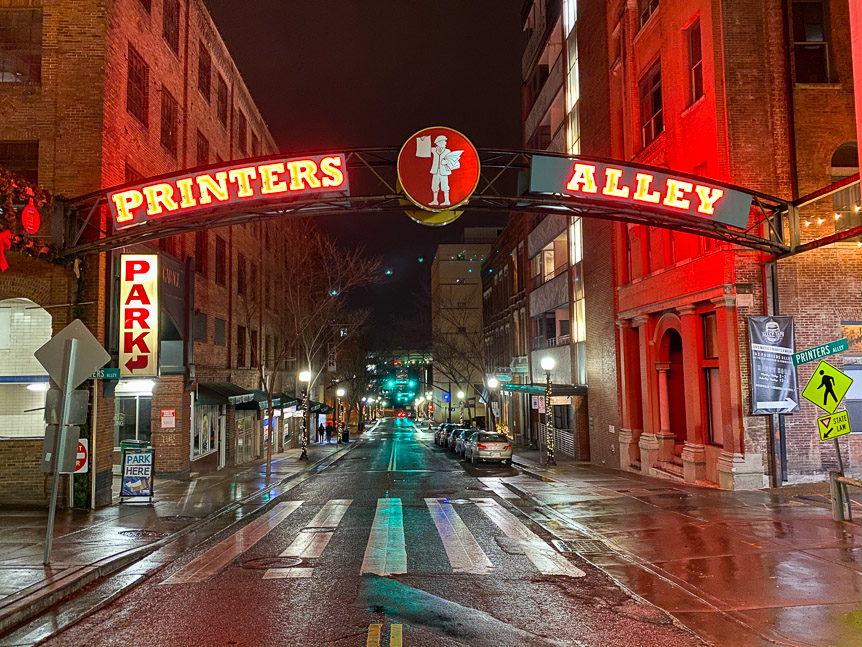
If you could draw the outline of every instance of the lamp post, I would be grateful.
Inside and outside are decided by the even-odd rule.
[[[541,367],[546,373],[545,404],[546,438],[546,465],[552,466],[556,465],[554,454],[554,438],[553,415],[551,406],[552,388],[551,372],[555,366],[555,360],[551,357],[543,357],[540,363]]]
[[[463,427],[464,421],[464,399],[465,395],[463,391],[459,390],[457,393],[457,397],[459,398],[460,402],[460,423]]]
[[[490,407],[489,426],[489,431],[496,431],[496,416],[493,410],[493,404],[494,400],[493,396],[495,391],[499,385],[499,381],[495,377],[491,376],[486,380],[486,384],[489,390],[489,403]]]
[[[345,394],[345,390],[342,388],[338,388],[336,391],[337,401],[336,420],[337,424],[337,428],[336,432],[338,436],[337,442],[341,442],[341,436],[343,431],[342,427],[343,421],[342,398]]]
[[[299,373],[298,380],[304,384],[302,400],[303,413],[301,435],[301,441],[302,445],[299,460],[308,460],[307,447],[308,443],[309,407],[309,397],[308,390],[311,377],[311,372],[307,370]]]

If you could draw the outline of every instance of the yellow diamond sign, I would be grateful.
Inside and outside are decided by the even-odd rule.
[[[803,391],[802,396],[828,413],[833,414],[851,386],[854,380],[827,362],[821,361]]]
[[[825,441],[845,435],[851,432],[848,415],[847,411],[841,411],[831,415],[818,418],[818,430],[821,441]]]

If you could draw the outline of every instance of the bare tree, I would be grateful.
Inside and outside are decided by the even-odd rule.
[[[260,358],[260,349],[252,345],[252,359],[257,368],[260,387],[266,394],[268,419],[274,421],[273,395],[276,391],[277,377],[297,355],[304,355],[309,362],[320,354],[315,348],[331,335],[331,325],[337,312],[341,317],[345,311],[345,298],[351,291],[374,282],[379,276],[380,260],[366,257],[361,250],[343,250],[312,222],[304,219],[291,220],[283,235],[283,261],[278,273],[281,279],[272,291],[277,302],[275,318],[277,331],[270,357]],[[305,406],[302,431],[303,457],[307,458],[306,449],[308,438],[308,406]],[[261,303],[245,299],[248,322],[254,321]],[[267,446],[267,473],[271,472],[273,438]],[[320,369],[315,376],[315,381],[320,375]]]

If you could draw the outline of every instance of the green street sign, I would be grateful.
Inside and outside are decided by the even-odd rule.
[[[798,366],[805,363],[826,357],[849,350],[849,344],[847,338],[835,341],[806,350],[794,353],[793,358],[794,366]]]
[[[96,370],[90,377],[89,379],[120,379],[120,368],[102,368]]]

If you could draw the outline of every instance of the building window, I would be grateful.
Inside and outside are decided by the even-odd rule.
[[[208,165],[210,158],[210,146],[208,140],[198,129],[196,139],[196,165],[201,166]]]
[[[795,82],[800,83],[834,83],[838,80],[833,63],[830,59],[830,42],[829,23],[826,12],[826,3],[821,0],[807,1],[794,0],[792,4],[792,27],[795,70]]]
[[[0,141],[0,166],[11,172],[19,175],[29,183],[38,184],[38,161],[39,145],[38,141]]]
[[[207,325],[208,323],[206,314],[198,312],[194,316],[194,337],[195,341],[201,341],[206,342],[208,337],[207,332]]]
[[[139,120],[144,126],[148,126],[149,103],[148,99],[149,67],[141,56],[130,45],[128,55],[127,88],[127,111]]]
[[[42,34],[42,9],[0,9],[0,83],[16,83],[39,84],[41,80]]]
[[[217,81],[217,116],[220,123],[226,127],[228,120],[228,87],[223,77],[219,73]]]
[[[179,0],[164,0],[163,9],[163,36],[166,42],[173,51],[177,54],[179,53],[179,39],[180,13]]]
[[[237,293],[244,296],[247,292],[247,287],[246,282],[247,278],[246,263],[246,259],[243,254],[238,254],[237,263]]]
[[[151,409],[152,395],[133,395],[129,394],[120,396],[119,393],[115,398],[114,437],[115,447],[119,448],[121,442],[125,440],[141,440],[149,442],[151,435]]]
[[[170,153],[176,157],[178,148],[179,112],[179,106],[177,102],[163,85],[162,87],[161,100],[161,118],[160,139],[161,143]]]
[[[216,283],[222,286],[226,286],[226,279],[227,275],[226,268],[226,244],[223,238],[217,236],[216,241],[215,266],[216,273],[215,278]]]
[[[658,8],[659,4],[659,0],[638,0],[639,16],[639,24],[642,28]]]
[[[250,265],[250,281],[249,285],[250,287],[249,292],[250,296],[253,300],[256,299],[257,294],[258,280],[258,268],[256,264],[252,263]]]
[[[258,332],[255,330],[251,330],[250,337],[250,366],[255,369],[258,365]]]
[[[208,234],[207,230],[202,230],[195,233],[195,271],[205,277],[208,275]]]
[[[717,317],[716,312],[709,312],[701,315],[703,340],[703,356],[701,363],[704,374],[704,384],[706,409],[705,414],[709,442],[714,445],[723,446],[723,430],[721,422],[721,385],[718,361],[718,340]]]
[[[215,318],[214,323],[214,344],[222,346],[226,345],[226,320],[218,318]]]
[[[694,103],[704,95],[703,84],[702,53],[701,32],[700,20],[698,18],[687,31],[688,60],[689,66],[690,103]]]
[[[253,157],[260,156],[261,152],[261,141],[256,133],[252,132],[251,137],[251,152]]]
[[[242,367],[246,366],[246,328],[242,326],[237,326],[237,342],[236,346],[237,350],[237,367]]]
[[[126,161],[124,164],[124,182],[126,183],[137,182],[144,179],[144,175],[138,171]]]
[[[198,87],[199,91],[206,101],[210,102],[212,70],[212,66],[211,57],[203,42],[199,42],[198,73]]]
[[[247,132],[248,130],[247,119],[243,112],[237,109],[237,148],[242,154],[247,155]]]
[[[704,345],[704,359],[718,359],[718,342],[717,317],[715,311],[702,315]]]
[[[643,149],[656,139],[663,131],[661,79],[661,67],[659,59],[644,76],[639,83],[639,89],[642,139],[641,145]]]

